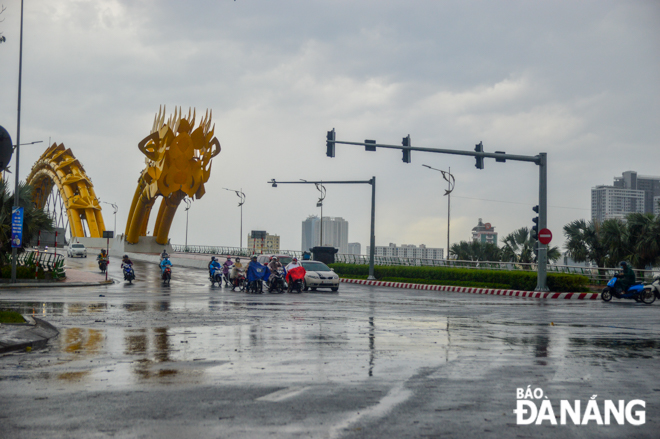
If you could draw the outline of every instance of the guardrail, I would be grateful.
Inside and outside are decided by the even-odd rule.
[[[388,266],[398,265],[403,266],[425,266],[457,268],[520,271],[536,272],[538,264],[532,263],[520,263],[493,261],[476,261],[412,258],[385,256],[374,256],[374,264]],[[620,270],[616,268],[604,268],[547,264],[547,273],[579,274],[587,276],[593,285],[605,284]],[[174,251],[179,252],[241,256],[250,257],[255,251],[248,248],[213,246],[194,246],[172,245]],[[335,254],[335,261],[341,263],[369,265],[369,255]],[[655,276],[660,275],[660,269],[653,270],[634,270],[638,281],[651,282]],[[272,253],[287,254],[301,258],[303,251],[278,250]]]
[[[54,280],[66,277],[65,270],[65,260],[64,256],[54,253],[28,250],[18,255],[17,263],[24,266],[36,265],[43,267],[44,271],[50,272]]]

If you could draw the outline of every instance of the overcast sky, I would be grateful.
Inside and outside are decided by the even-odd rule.
[[[244,238],[253,229],[280,235],[283,249],[300,250],[302,221],[310,214],[319,214],[316,189],[311,185],[282,185],[273,189],[267,180],[330,179],[366,180],[376,175],[376,242],[446,247],[447,199],[441,174],[421,166],[450,169],[457,179],[451,205],[451,242],[468,239],[479,218],[491,223],[502,238],[517,228],[532,225],[532,207],[538,203],[538,167],[530,163],[485,161],[485,170],[475,169],[475,158],[413,152],[411,165],[401,162],[401,151],[383,149],[373,154],[358,146],[338,145],[334,159],[325,156],[325,133],[335,127],[338,140],[398,144],[409,133],[414,146],[469,150],[482,140],[486,152],[502,151],[525,155],[548,154],[548,226],[554,234],[553,245],[563,245],[563,226],[574,219],[590,219],[590,189],[630,169],[644,175],[660,175],[660,1],[581,1],[207,0],[201,1],[25,0],[21,129],[21,142],[44,141],[21,149],[19,178],[24,179],[49,142],[64,143],[82,162],[101,200],[118,203],[117,230],[122,233],[144,159],[136,144],[149,134],[158,107],[211,109],[222,151],[214,160],[205,196],[194,202],[190,211],[188,243],[239,246],[240,214],[236,195],[221,188],[242,188],[247,197],[243,213]],[[18,86],[20,0],[5,0],[0,29],[7,42],[0,44],[0,121],[15,142]],[[323,215],[343,217],[349,222],[349,241],[369,245],[370,186],[328,186]],[[172,243],[184,243],[186,216],[181,207],[169,232]],[[103,204],[106,228],[113,229],[112,209]]]

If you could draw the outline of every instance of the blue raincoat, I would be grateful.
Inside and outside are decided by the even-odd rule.
[[[247,269],[247,274],[246,278],[249,283],[253,281],[258,280],[268,281],[270,275],[270,271],[267,266],[261,264],[257,262],[251,261]]]

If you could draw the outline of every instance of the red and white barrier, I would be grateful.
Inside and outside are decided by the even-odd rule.
[[[600,293],[560,293],[494,289],[480,288],[437,285],[417,284],[356,279],[350,279],[340,278],[341,282],[372,286],[390,287],[412,289],[466,293],[522,297],[543,299],[588,300],[594,300],[599,299]]]

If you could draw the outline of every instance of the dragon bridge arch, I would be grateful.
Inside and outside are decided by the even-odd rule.
[[[138,143],[138,148],[146,157],[146,166],[140,175],[127,220],[125,236],[125,242],[133,244],[138,243],[140,236],[146,236],[150,214],[157,198],[162,197],[156,220],[153,234],[157,243],[163,245],[167,244],[170,227],[179,204],[186,196],[192,199],[200,199],[205,193],[204,184],[208,181],[211,169],[211,159],[220,153],[221,146],[214,134],[215,125],[211,126],[212,113],[207,110],[198,127],[195,129],[195,110],[189,110],[187,116],[183,116],[180,108],[165,122],[165,106],[155,116],[151,133]]]
[[[71,237],[87,237],[100,238],[105,228],[101,208],[92,183],[81,164],[71,151],[62,144],[53,143],[41,156],[35,163],[26,179],[26,183],[34,186],[34,193],[33,200],[38,208],[44,208],[54,220],[56,226],[66,228],[68,219]]]

